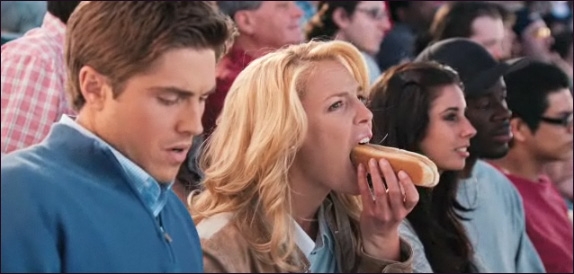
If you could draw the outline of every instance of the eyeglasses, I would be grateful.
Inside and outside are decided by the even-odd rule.
[[[355,10],[359,12],[362,12],[368,15],[371,19],[376,20],[382,20],[387,18],[387,13],[377,8],[370,9],[362,8],[356,8]]]
[[[550,37],[552,34],[551,30],[547,27],[543,27],[536,29],[533,31],[533,35],[535,38],[542,39]]]
[[[567,128],[572,126],[573,124],[573,114],[570,114],[570,115],[562,117],[563,118],[557,118],[543,117],[545,116],[540,117],[540,120],[547,123],[555,125],[560,125]]]

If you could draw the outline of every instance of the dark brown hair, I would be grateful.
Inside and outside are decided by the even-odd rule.
[[[86,103],[79,86],[79,72],[82,67],[89,66],[109,78],[115,97],[120,94],[126,81],[134,75],[145,72],[161,56],[167,51],[180,48],[191,48],[200,50],[209,49],[215,51],[217,59],[225,52],[225,41],[231,38],[231,25],[229,20],[207,1],[194,2],[190,1],[165,2],[161,1],[123,1],[117,2],[97,1],[81,2],[70,18],[67,27],[65,59],[68,67],[68,77],[67,90],[74,108],[77,112]]]
[[[432,36],[432,41],[434,42],[457,37],[469,38],[473,35],[472,24],[478,17],[487,16],[497,19],[502,19],[501,15],[497,7],[492,3],[475,1],[469,2],[457,2],[448,3],[438,10],[431,27],[430,32]]]
[[[421,153],[420,144],[426,136],[430,119],[429,114],[432,103],[439,95],[442,87],[450,85],[458,85],[463,88],[462,83],[457,73],[452,69],[434,62],[419,62],[404,64],[392,67],[372,86],[369,107],[374,114],[373,123],[374,136],[373,142],[406,150]],[[434,271],[440,273],[448,273],[471,272],[476,270],[472,262],[473,253],[471,244],[461,222],[462,217],[456,210],[469,211],[457,202],[456,197],[458,181],[458,171],[444,171],[441,175],[439,183],[434,189],[422,188],[417,187],[420,197],[419,202],[407,217],[425,248],[425,254]]]
[[[337,32],[341,28],[333,21],[333,14],[337,9],[342,8],[349,17],[353,15],[357,6],[360,4],[360,1],[319,1],[319,2],[316,14],[311,18],[307,24],[305,32],[307,40],[311,40],[315,39],[322,40],[332,40]]]
[[[51,14],[59,19],[65,24],[67,24],[67,22],[70,16],[81,1],[46,1],[47,7],[47,11]]]

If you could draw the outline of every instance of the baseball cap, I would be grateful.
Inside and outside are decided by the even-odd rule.
[[[527,64],[527,60],[523,58],[514,59],[506,62],[499,62],[481,45],[467,38],[453,38],[440,41],[428,47],[415,58],[415,62],[426,61],[434,61],[451,67],[457,71],[465,87],[464,92],[467,98],[477,97],[482,95],[500,79],[504,75],[509,72],[523,67]]]

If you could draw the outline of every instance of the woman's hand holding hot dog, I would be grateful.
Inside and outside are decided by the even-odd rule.
[[[358,165],[358,182],[363,206],[363,210],[360,217],[360,228],[363,245],[363,249],[366,254],[377,259],[400,260],[400,244],[398,228],[400,224],[411,211],[419,200],[419,194],[410,178],[405,172],[400,171],[396,175],[388,161],[384,159],[377,160],[371,159],[368,167],[364,167],[362,163]],[[370,175],[372,186],[372,194],[367,179],[367,170]],[[384,182],[386,182],[386,188]]]

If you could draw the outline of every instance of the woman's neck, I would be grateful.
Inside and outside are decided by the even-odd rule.
[[[316,183],[310,182],[309,180],[305,180],[302,176],[296,176],[295,174],[291,174],[290,178],[292,214],[292,217],[311,238],[315,240],[318,229],[318,212],[325,198],[326,198],[330,191]]]
[[[476,163],[478,160],[478,158],[471,155],[471,157],[467,158],[466,161],[465,166],[463,170],[460,174],[461,179],[466,179],[471,177],[472,176],[472,172]]]

